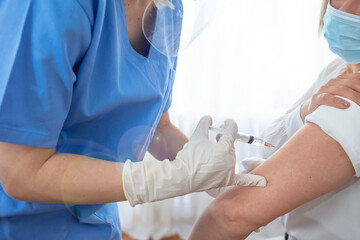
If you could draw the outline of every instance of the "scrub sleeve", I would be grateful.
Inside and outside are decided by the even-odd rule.
[[[55,147],[71,104],[73,86],[76,80],[76,67],[89,46],[91,39],[91,31],[88,17],[76,1],[57,1],[38,0],[34,1],[7,1],[3,2],[1,18],[6,17],[6,13],[19,15],[15,17],[9,17],[11,24],[3,24],[0,30],[0,41],[2,45],[0,63],[0,77],[1,81],[0,96],[0,141],[36,147],[51,148]],[[68,7],[60,6],[64,4]],[[0,22],[4,22],[3,18]]]

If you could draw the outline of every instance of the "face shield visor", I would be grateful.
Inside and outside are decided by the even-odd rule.
[[[169,0],[170,4],[159,4],[155,5],[154,1],[150,1],[143,15],[142,26],[143,34],[150,44],[158,51],[164,55],[170,57],[175,57],[182,52],[212,23],[223,13],[225,9],[229,7],[235,0]]]

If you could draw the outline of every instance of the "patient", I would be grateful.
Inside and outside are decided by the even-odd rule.
[[[194,228],[190,239],[200,240],[205,239],[244,239],[254,230],[285,214],[283,221],[287,233],[285,239],[298,240],[338,240],[359,239],[360,233],[358,223],[360,219],[360,184],[359,180],[360,172],[360,107],[356,104],[360,104],[360,50],[360,13],[359,0],[323,0],[323,9],[321,17],[321,27],[332,51],[340,56],[322,71],[318,79],[303,97],[282,117],[275,121],[265,133],[265,138],[274,144],[282,147],[276,152],[264,151],[264,156],[269,158],[252,172],[266,177],[269,185],[265,188],[251,188],[233,187],[217,197],[200,218]],[[345,97],[346,102],[335,95]]]

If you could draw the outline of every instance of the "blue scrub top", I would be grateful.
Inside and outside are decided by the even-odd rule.
[[[131,46],[127,35],[125,9],[123,0],[1,0],[0,8],[0,141],[24,145],[47,148],[57,147],[57,152],[80,154],[111,161],[142,160],[160,118],[170,105],[176,59],[166,57],[150,47],[148,58],[138,54]],[[8,197],[0,185],[0,239],[122,239],[116,204],[81,206],[70,206],[62,204],[43,204],[18,201]]]

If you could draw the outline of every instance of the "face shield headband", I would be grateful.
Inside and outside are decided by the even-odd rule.
[[[234,2],[234,0],[169,0],[170,4],[161,4],[157,6],[151,0],[144,12],[142,22],[142,26],[143,34],[152,46],[161,53],[169,57],[175,57],[190,45],[201,33],[223,13],[226,8]]]

